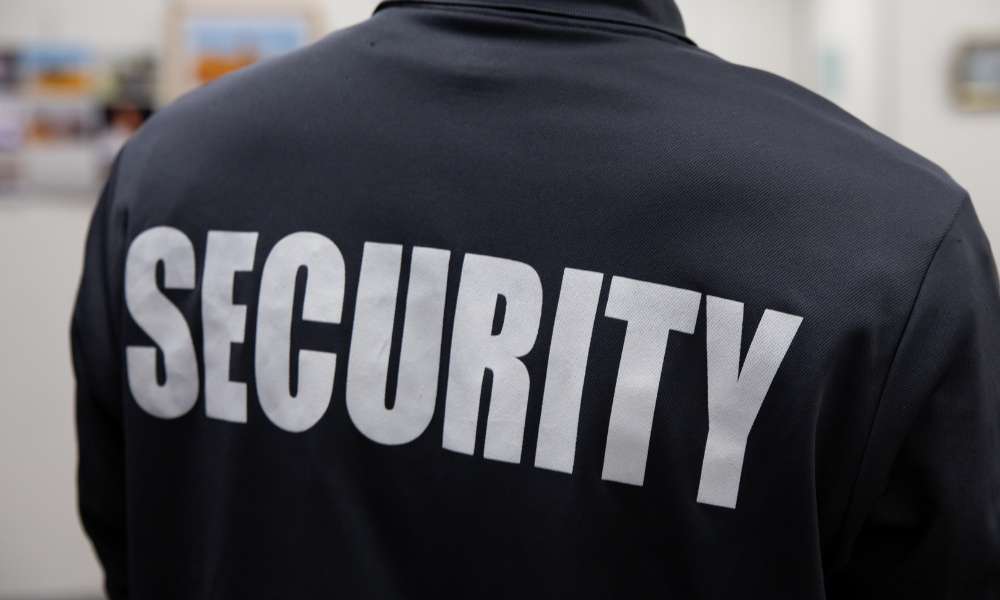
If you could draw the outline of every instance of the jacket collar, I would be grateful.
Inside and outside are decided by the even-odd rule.
[[[459,6],[504,9],[543,14],[564,15],[591,20],[598,20],[656,30],[669,34],[691,43],[686,36],[682,16],[674,0],[382,0],[376,8],[376,12],[386,6],[404,4],[455,5]]]

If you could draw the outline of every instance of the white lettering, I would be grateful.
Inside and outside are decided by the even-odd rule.
[[[473,454],[485,370],[490,369],[493,377],[483,457],[504,462],[520,463],[530,381],[529,374],[521,358],[530,351],[536,339],[542,307],[542,289],[538,274],[530,265],[516,261],[468,253],[464,260],[456,307],[445,408],[443,440],[443,448],[466,454]],[[506,301],[502,327],[496,335],[492,331],[499,297]]]
[[[593,329],[604,274],[573,269],[565,269],[556,314],[547,368],[534,466],[572,474],[575,457],[580,406]]]
[[[157,286],[156,273],[158,263],[162,262],[164,270],[164,288],[190,290],[195,288],[195,259],[193,247],[187,236],[177,229],[168,227],[153,227],[138,235],[130,246],[126,259],[125,274],[125,297],[127,308],[133,319],[163,353],[165,380],[162,386],[157,379],[157,349],[151,346],[127,346],[126,351],[126,368],[129,387],[138,405],[151,415],[165,419],[176,418],[188,413],[197,401],[199,384],[198,365],[190,330],[183,314],[163,293]]]
[[[317,233],[301,232],[286,236],[274,246],[264,265],[261,280],[256,335],[255,364],[257,391],[262,409],[274,424],[287,431],[300,432],[309,429],[323,416],[331,399],[336,369],[336,354],[303,349],[298,352],[298,387],[296,395],[291,393],[290,356],[293,299],[297,272],[302,267],[306,267],[307,275],[302,315],[304,321],[338,324],[341,320],[345,285],[345,266],[341,252],[331,240]]]
[[[202,285],[202,316],[205,381],[206,415],[212,418],[244,424],[247,419],[247,400],[246,383],[229,380],[231,344],[244,342],[246,323],[246,306],[233,304],[234,276],[236,272],[247,272],[253,270],[254,256],[258,234],[220,231],[212,231],[208,233],[205,268]]]
[[[359,431],[372,440],[387,445],[405,444],[417,438],[425,430],[433,416],[436,400],[447,280],[450,251],[417,247],[412,252],[395,400],[392,409],[386,408],[386,384],[402,257],[402,245],[365,243],[354,320],[346,388],[346,402],[349,416]]]
[[[709,429],[703,461],[697,502],[734,509],[736,505],[748,437],[764,399],[802,321],[801,317],[770,310],[764,312],[747,354],[741,371],[739,365],[743,318],[743,303],[710,296],[706,298],[708,398]]]
[[[669,333],[675,331],[689,334],[694,331],[699,310],[701,294],[693,291],[615,276],[612,280],[605,315],[628,322],[612,406],[602,479],[635,485],[643,485],[655,407]]]

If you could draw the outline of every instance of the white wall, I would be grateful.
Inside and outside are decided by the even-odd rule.
[[[0,345],[0,495],[0,597],[70,596],[99,590],[100,574],[78,522],[75,506],[75,454],[72,401],[73,385],[68,345],[69,317],[79,273],[84,232],[91,208],[91,202],[32,198],[0,200]]]
[[[0,0],[0,43],[27,43],[39,41],[59,41],[71,43],[81,43],[104,49],[116,50],[155,49],[161,37],[160,21],[168,0]]]
[[[379,0],[329,0],[331,5],[330,16],[332,27],[335,29],[350,25],[360,21],[366,18],[371,14]]]
[[[802,50],[807,47],[806,34],[810,8],[809,3],[803,0],[676,0],[684,18],[688,35],[701,47],[733,62],[767,70],[799,82],[808,81],[811,75],[811,58]]]
[[[809,24],[811,36],[810,50],[814,61],[812,67],[815,71],[815,89],[860,119],[877,127],[884,116],[882,109],[887,90],[881,79],[885,65],[880,35],[884,33],[880,10],[884,3],[880,0],[818,0],[814,5]]]

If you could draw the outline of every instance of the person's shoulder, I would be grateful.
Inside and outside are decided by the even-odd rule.
[[[317,127],[302,115],[323,114],[324,107],[331,108],[349,87],[348,74],[352,51],[362,43],[357,26],[335,32],[301,49],[251,65],[187,92],[158,111],[136,132],[119,157],[119,175],[127,184],[148,182],[157,178],[175,181],[194,181],[210,167],[216,170],[248,168],[247,161],[261,161]]]
[[[794,200],[800,209],[808,210],[818,218],[836,219],[843,228],[871,235],[879,225],[887,236],[905,240],[906,236],[939,238],[968,199],[967,192],[941,167],[856,118],[832,102],[798,84],[773,73],[728,62],[700,49],[692,48],[684,52],[685,80],[696,97],[696,118],[704,140],[718,150],[716,168],[738,180],[756,182],[759,187]]]

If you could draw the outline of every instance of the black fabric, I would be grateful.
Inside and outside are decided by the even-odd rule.
[[[944,172],[800,87],[766,73],[729,64],[685,41],[679,16],[671,2],[505,1],[492,3],[388,2],[370,19],[300,51],[233,74],[186,96],[155,116],[124,149],[95,213],[73,326],[82,519],[104,566],[111,598],[611,598],[990,598],[1000,592],[1000,296],[993,256],[967,196]],[[626,323],[604,316],[613,275],[743,302],[743,357],[767,309],[803,318],[749,433],[735,509],[697,502],[708,425],[705,297],[692,334],[669,334],[642,486],[601,479]],[[407,445],[381,445],[357,431],[344,404],[361,257],[366,241],[404,245],[403,283],[414,245],[451,251],[436,409],[427,430]],[[484,459],[487,385],[473,455],[450,451],[441,444],[451,341],[463,260],[474,253],[531,264],[542,283],[543,299],[537,339],[522,361],[531,380],[520,462]],[[343,254],[347,282],[340,325],[295,320],[291,347],[338,354],[331,403],[317,424],[297,434],[275,427],[258,402],[254,360],[261,268],[277,241],[298,230],[320,233]],[[162,263],[157,284],[186,318],[197,353],[202,386],[195,408],[172,420],[155,417],[136,404],[126,374],[125,348],[155,345],[124,304],[124,261],[136,237],[156,226],[174,227],[193,243],[198,282],[194,289],[165,289]],[[566,267],[604,274],[583,388],[573,473],[535,468],[543,390],[560,286]],[[236,274],[233,301],[247,307],[245,343],[233,345],[229,378],[247,384],[246,424],[209,418],[205,409],[201,287],[208,231],[259,231],[253,271]],[[389,368],[390,394],[399,360],[397,330]],[[295,314],[301,315],[306,273],[296,283]]]

